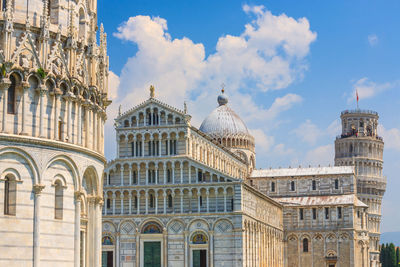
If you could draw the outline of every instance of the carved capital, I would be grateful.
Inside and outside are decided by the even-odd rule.
[[[41,194],[42,190],[46,187],[44,185],[36,184],[34,185],[33,186],[33,190],[36,195],[37,195]]]
[[[4,79],[1,79],[0,84],[0,90],[8,89],[10,87],[11,83],[10,79],[6,78],[2,78]]]
[[[74,192],[75,200],[80,200],[80,199],[83,194],[83,192],[81,191],[76,191]]]

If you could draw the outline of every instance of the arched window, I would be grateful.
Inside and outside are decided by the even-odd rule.
[[[5,11],[6,9],[7,4],[7,0],[2,0],[1,4],[2,2],[2,11]]]
[[[63,217],[63,188],[62,184],[59,180],[55,182],[55,219],[62,219]]]
[[[291,191],[295,191],[295,182],[293,181],[291,181]]]
[[[271,192],[275,192],[275,182],[271,182]]]
[[[171,207],[172,209],[173,201],[172,195],[168,195],[168,206],[170,209]]]
[[[309,246],[308,241],[308,240],[309,239],[305,238],[303,240],[303,252],[308,252],[309,251],[308,244]]]
[[[150,208],[154,208],[154,198],[153,194],[151,194],[149,195],[150,201]]]
[[[79,39],[84,39],[85,37],[85,29],[86,23],[84,10],[82,9],[80,9],[79,12]]]
[[[4,195],[4,214],[9,215],[16,215],[16,181],[14,177],[10,176],[6,176],[5,182]]]
[[[337,179],[336,178],[334,183],[335,189],[339,189],[339,180]]]
[[[16,110],[15,111],[16,103],[16,93],[15,95],[16,87],[16,80],[14,76],[12,74],[10,77],[11,84],[9,88],[8,89],[7,109],[7,113],[11,114],[15,114]]]
[[[314,180],[312,180],[312,190],[316,190],[316,181]]]

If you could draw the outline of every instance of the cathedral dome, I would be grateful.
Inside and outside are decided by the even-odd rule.
[[[219,95],[218,98],[219,107],[212,111],[202,123],[200,127],[200,130],[215,139],[230,138],[241,138],[252,140],[253,138],[250,134],[245,124],[239,116],[227,105],[228,101],[228,97],[224,94],[224,90],[222,90],[222,94]]]

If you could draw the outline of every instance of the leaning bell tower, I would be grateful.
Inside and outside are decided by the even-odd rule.
[[[383,167],[383,155],[384,143],[382,138],[378,134],[378,113],[373,111],[356,109],[357,110],[346,110],[341,113],[342,131],[341,135],[336,138],[335,145],[335,166],[354,166],[355,170],[357,185],[357,194],[359,199],[363,202],[368,205],[368,228],[370,240],[369,244],[365,244],[366,248],[369,252],[369,256],[370,266],[380,266],[379,259],[379,244],[380,234],[381,206],[382,200],[386,187],[386,179],[383,175],[382,171]]]
[[[102,26],[97,26],[97,0],[1,0],[0,5],[0,212],[0,248],[0,266],[100,266],[101,240],[102,178],[105,161],[104,154],[104,125],[106,118],[106,109],[110,102],[108,98],[108,61],[106,36]]]

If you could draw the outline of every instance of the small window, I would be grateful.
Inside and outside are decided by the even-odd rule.
[[[293,181],[291,181],[291,187],[290,185],[291,191],[295,191],[295,182]]]
[[[199,198],[200,207],[201,206],[203,206],[203,200],[201,195]]]
[[[340,220],[342,217],[342,209],[343,208],[339,207],[337,209],[337,215]]]
[[[7,113],[11,114],[15,114],[16,112],[16,81],[14,76],[12,74],[10,77],[11,83],[10,87],[8,89],[7,109]]]
[[[300,220],[303,220],[304,218],[304,209],[302,208],[300,208],[299,213]]]
[[[55,219],[63,219],[63,187],[60,181],[58,180],[55,184]]]
[[[169,169],[167,169],[167,182],[170,183],[171,183],[171,170]]]
[[[317,218],[317,212],[316,208],[313,208],[312,211],[313,220],[316,220]]]
[[[172,209],[173,201],[172,195],[168,195],[168,206],[170,209],[171,207]]]
[[[16,182],[14,178],[15,177],[6,176],[5,182],[4,195],[4,214],[7,215],[16,215]]]
[[[154,208],[154,197],[151,193],[150,196],[150,208]]]
[[[335,182],[335,188],[336,190],[339,189],[339,180],[337,179],[336,178],[334,184]]]
[[[316,190],[316,181],[314,180],[312,180],[312,190]]]
[[[107,199],[106,206],[107,209],[110,209],[111,207],[111,200],[109,199]]]
[[[329,219],[329,208],[325,208],[325,219]]]
[[[308,246],[308,240],[309,239],[305,238],[303,240],[303,252],[308,252],[309,251]]]
[[[203,175],[201,171],[199,171],[198,174],[198,182],[202,182],[203,180]]]
[[[134,201],[134,207],[137,208],[138,208],[138,198],[139,197],[135,196]]]
[[[275,182],[271,182],[271,192],[275,192]]]

